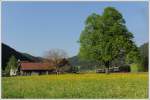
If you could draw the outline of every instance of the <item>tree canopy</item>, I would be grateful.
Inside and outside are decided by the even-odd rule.
[[[43,61],[46,62],[50,64],[53,64],[55,66],[57,74],[59,73],[60,66],[61,67],[63,67],[61,66],[69,62],[66,60],[67,56],[67,54],[64,50],[60,49],[52,49],[48,51],[47,51],[44,56],[45,60]]]
[[[137,47],[134,42],[133,39],[134,37],[132,33],[128,31],[128,30],[125,24],[125,21],[121,13],[114,8],[112,7],[109,7],[105,8],[103,13],[101,15],[94,13],[89,16],[88,17],[85,22],[85,27],[83,31],[81,33],[79,41],[80,45],[80,50],[79,54],[80,58],[87,59],[93,59],[100,62],[103,62],[106,68],[108,68],[112,60],[116,59],[121,55],[129,56],[130,55],[136,52],[137,54],[138,50]]]

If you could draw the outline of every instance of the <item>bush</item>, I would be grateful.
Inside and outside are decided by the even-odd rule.
[[[131,64],[131,72],[140,72],[144,71],[144,66],[143,68],[141,64],[137,64],[133,63],[135,64]]]
[[[119,67],[120,72],[130,72],[131,70],[129,65],[126,65]]]
[[[71,72],[74,73],[78,73],[80,70],[80,66],[75,66],[71,68]]]

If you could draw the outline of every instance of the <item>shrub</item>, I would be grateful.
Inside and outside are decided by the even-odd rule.
[[[80,66],[75,66],[71,68],[71,72],[76,73],[78,73],[80,70]]]
[[[140,72],[144,71],[144,66],[143,68],[141,64],[137,64],[133,63],[132,65],[131,63],[131,72]]]
[[[119,66],[119,70],[122,72],[130,72],[131,70],[129,65],[125,65],[120,67]]]

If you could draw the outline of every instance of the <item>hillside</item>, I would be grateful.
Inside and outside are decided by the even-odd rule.
[[[98,64],[98,63],[94,61],[81,60],[77,57],[79,56],[75,56],[73,57],[72,57],[68,59],[72,66],[80,66],[81,70],[91,70],[95,69],[95,68]]]
[[[24,60],[29,61],[38,61],[42,60],[38,57],[35,57],[28,54],[19,52],[7,45],[3,43],[2,44],[2,70],[4,70],[5,66],[6,68],[7,62],[8,62],[10,57],[13,55],[17,58],[16,59]]]
[[[34,61],[38,62],[43,60],[43,58],[41,57],[36,57],[31,55],[27,53],[21,53],[22,55],[33,61]]]

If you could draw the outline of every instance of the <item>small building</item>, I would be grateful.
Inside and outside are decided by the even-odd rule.
[[[18,74],[23,75],[36,75],[49,74],[53,72],[54,70],[55,72],[55,69],[52,64],[51,66],[49,63],[35,62],[20,62],[19,72],[21,72]]]
[[[18,69],[10,69],[10,76],[16,76],[17,74]]]

